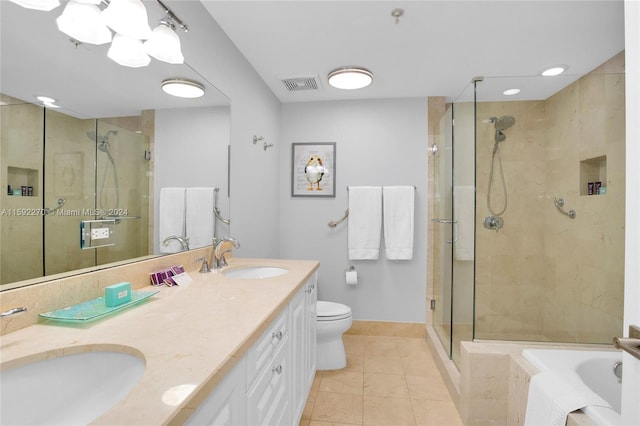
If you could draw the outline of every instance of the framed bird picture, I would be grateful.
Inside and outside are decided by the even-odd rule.
[[[335,197],[336,179],[336,142],[318,142],[316,143],[292,143],[292,180],[291,193],[292,197]]]

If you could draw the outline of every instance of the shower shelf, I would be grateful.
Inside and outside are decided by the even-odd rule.
[[[588,184],[590,183],[601,182],[602,187],[607,187],[607,159],[606,155],[600,156],[591,158],[580,161],[580,185],[579,192],[581,196],[599,195],[594,191],[593,195],[588,193]]]
[[[20,189],[21,186],[32,187],[32,196],[37,196],[38,192],[39,170],[20,167],[15,167],[9,166],[7,170],[7,184],[11,185],[12,189]]]

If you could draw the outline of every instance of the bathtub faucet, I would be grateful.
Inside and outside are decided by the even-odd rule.
[[[239,248],[240,246],[239,242],[235,239],[230,237],[226,237],[216,242],[214,246],[213,245],[211,267],[214,269],[220,269],[228,265],[224,255],[232,251],[232,249],[228,247],[224,250],[223,247],[225,242],[231,242],[234,248]]]

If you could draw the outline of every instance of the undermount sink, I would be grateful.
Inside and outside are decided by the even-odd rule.
[[[234,267],[223,271],[222,273],[226,278],[249,279],[259,279],[275,277],[288,273],[288,270],[284,268],[268,266],[242,266],[238,267]]]
[[[145,362],[137,356],[121,352],[102,351],[98,352],[87,352],[51,358],[0,371],[2,390],[0,394],[0,424],[13,425],[55,425],[63,425],[88,424],[109,410],[128,394],[143,375],[145,368]]]

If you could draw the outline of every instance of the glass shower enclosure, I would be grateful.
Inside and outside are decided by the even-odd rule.
[[[433,326],[452,360],[459,363],[459,341],[477,340],[607,344],[622,327],[623,304],[625,171],[624,56],[623,51],[585,76],[565,76],[569,81],[559,90],[523,99],[493,96],[496,86],[505,89],[521,86],[544,88],[544,77],[523,77],[527,82],[498,77],[480,79],[471,83],[455,102],[446,104],[436,130],[438,151],[429,159],[434,193],[432,202],[433,298]]]
[[[151,162],[146,154],[149,150],[149,138],[118,123],[119,119],[81,119],[30,103],[15,102],[2,107],[1,179],[3,188],[0,224],[2,235],[0,253],[0,283],[5,284],[149,255],[149,198]],[[115,233],[112,245],[91,249],[81,249],[80,222],[99,219],[112,220]]]

